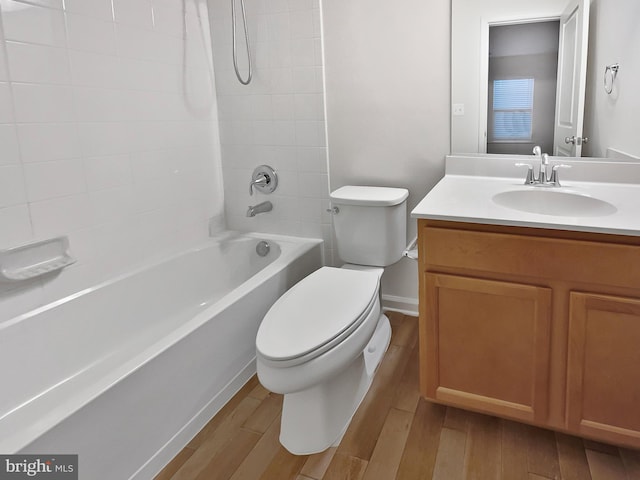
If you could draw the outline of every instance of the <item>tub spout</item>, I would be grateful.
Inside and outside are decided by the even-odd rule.
[[[253,206],[249,206],[247,212],[246,217],[253,217],[257,214],[271,211],[274,207],[270,201],[266,201],[259,204]]]

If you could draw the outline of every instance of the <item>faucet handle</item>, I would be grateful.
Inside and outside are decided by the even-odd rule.
[[[271,193],[276,189],[278,182],[277,174],[273,168],[267,165],[260,165],[254,169],[249,186],[250,195],[253,195],[254,187],[262,193],[267,194]]]
[[[256,178],[254,179],[250,182],[250,196],[254,195],[253,194],[254,186],[265,186],[269,183],[269,179],[267,175],[261,174]]]
[[[569,165],[563,164],[557,164],[552,167],[552,174],[550,180],[550,182],[553,186],[560,187],[561,185],[559,181],[558,174],[558,169],[564,169],[573,168]]]
[[[515,163],[515,166],[521,167],[522,166],[528,167],[527,177],[526,178],[524,184],[527,185],[531,185],[535,183],[533,167],[533,165],[526,163]]]
[[[533,154],[536,156],[541,156],[542,152],[541,147],[536,145],[533,149]]]

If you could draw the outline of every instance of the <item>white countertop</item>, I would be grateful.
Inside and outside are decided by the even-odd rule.
[[[514,158],[501,158],[499,162],[487,161],[487,157],[477,158],[450,156],[447,160],[447,174],[422,200],[411,213],[412,218],[421,218],[486,224],[555,229],[640,236],[640,183],[630,183],[640,171],[640,164],[622,164],[619,170],[624,174],[618,178],[611,170],[617,168],[614,162],[587,161],[576,159],[552,159],[552,164],[563,162],[576,167],[572,175],[562,169],[561,187],[546,187],[523,185],[526,169],[513,167]],[[494,195],[506,191],[540,189],[547,188],[560,192],[573,193],[603,200],[615,206],[616,211],[608,215],[574,217],[549,214],[530,213],[499,205],[492,200]],[[607,175],[596,175],[610,180],[620,180],[624,183],[572,180],[572,178],[589,179],[591,169],[595,175],[605,171]],[[507,172],[509,176],[493,176],[499,172]],[[530,162],[535,159],[524,157]],[[485,162],[479,167],[477,162]]]

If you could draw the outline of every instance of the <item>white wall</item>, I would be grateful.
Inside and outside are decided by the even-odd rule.
[[[410,190],[409,211],[444,174],[444,156],[449,150],[449,44],[450,2],[435,0],[410,0],[401,4],[382,0],[323,0],[323,36],[325,55],[327,118],[331,189],[350,184],[406,187]],[[412,260],[405,259],[387,269],[383,281],[383,294],[415,302],[417,298],[417,266]],[[409,238],[416,234],[415,221],[408,219]]]
[[[77,263],[62,272],[57,278],[15,287],[0,284],[0,321],[92,284],[149,259],[193,245],[207,237],[208,218],[222,215],[223,204],[214,87],[206,6],[185,0],[114,0],[68,0],[46,0],[28,3],[1,1],[0,72],[0,249],[39,239],[68,234]]]
[[[209,0],[213,33],[214,57],[218,95],[227,220],[229,228],[247,231],[256,231],[324,238],[327,258],[331,257],[331,219],[325,211],[328,207],[328,185],[320,29],[320,13],[318,0],[249,0],[245,1],[254,69],[253,80],[247,87],[240,84],[234,73],[231,52],[231,9],[229,0]],[[277,190],[270,195],[259,194],[249,197],[249,184],[253,168],[266,163],[277,171],[279,182]],[[240,11],[238,7],[237,32],[238,60],[246,77],[246,56]],[[247,207],[267,200],[273,203],[273,211],[247,219]]]
[[[639,116],[640,108],[640,63],[638,57],[640,50],[640,3],[636,0],[621,0],[614,2],[603,0],[592,0],[591,7],[585,117],[585,136],[589,137],[589,143],[583,147],[583,155],[605,157],[607,148],[614,148],[635,156],[640,156]],[[619,62],[620,67],[611,96],[607,95],[603,87],[604,66]]]

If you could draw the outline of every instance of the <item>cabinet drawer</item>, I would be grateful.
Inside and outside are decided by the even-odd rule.
[[[423,257],[422,267],[428,271],[436,271],[441,268],[451,268],[466,271],[475,271],[588,283],[613,285],[621,287],[636,288],[640,285],[640,246],[635,245],[599,242],[576,239],[565,239],[518,235],[514,234],[433,227],[422,224],[420,231],[420,253]]]

